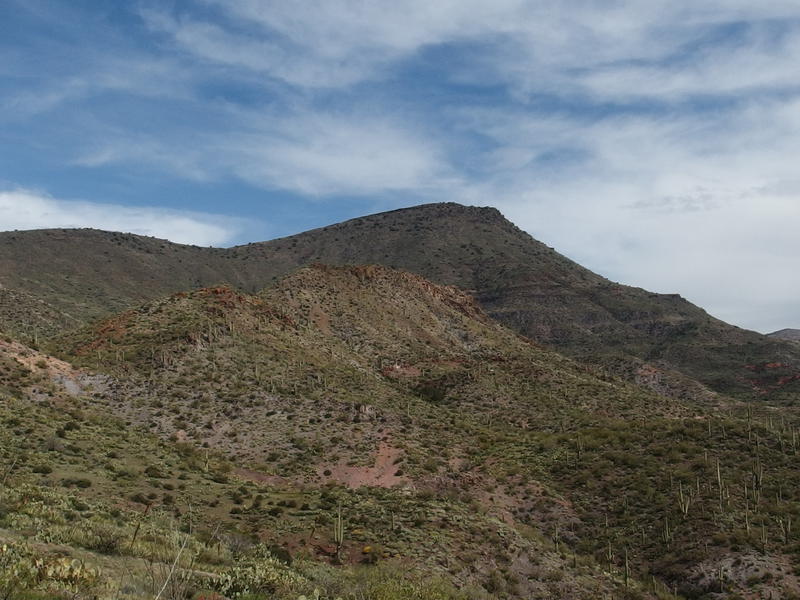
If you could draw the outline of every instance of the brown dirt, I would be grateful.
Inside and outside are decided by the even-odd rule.
[[[382,374],[387,377],[394,378],[406,378],[404,377],[413,378],[418,377],[422,375],[422,371],[416,367],[397,363],[382,370]]]
[[[102,377],[90,375],[75,368],[66,362],[30,348],[16,341],[7,341],[0,339],[0,352],[9,356],[34,373],[47,377],[54,383],[62,387],[67,394],[73,396],[84,394],[88,385],[96,387],[102,382]]]
[[[397,460],[402,454],[402,450],[394,447],[386,442],[381,442],[376,453],[373,467],[352,466],[342,462],[333,465],[327,464],[321,464],[317,466],[317,473],[320,479],[326,482],[332,481],[341,483],[351,488],[366,486],[388,488],[408,484],[408,477],[395,475],[398,469],[396,464]]]
[[[310,314],[310,318],[315,324],[319,330],[329,336],[332,332],[329,315],[320,307],[315,305],[311,307]]]

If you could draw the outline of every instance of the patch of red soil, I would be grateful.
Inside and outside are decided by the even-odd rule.
[[[128,325],[135,315],[135,311],[129,310],[115,317],[105,320],[95,328],[96,338],[91,342],[74,350],[76,355],[84,355],[105,346],[111,341],[119,341],[123,338],[127,331]]]
[[[233,308],[234,306],[244,304],[245,300],[245,296],[226,286],[214,287],[204,288],[199,291],[199,294],[204,297],[213,299],[216,303],[229,308]]]
[[[341,462],[335,465],[327,465],[323,464],[317,466],[317,473],[321,480],[339,482],[351,488],[356,488],[364,486],[388,488],[407,484],[408,480],[405,476],[397,475],[398,468],[396,462],[403,452],[398,448],[393,447],[386,442],[381,442],[376,453],[374,467],[351,466]]]
[[[247,307],[256,313],[285,325],[296,327],[295,321],[288,315],[264,302],[260,297],[242,294],[227,286],[218,286],[216,287],[202,288],[196,292],[201,297],[207,300],[206,310],[217,317],[229,315],[235,308]],[[179,298],[186,297],[186,293],[177,293],[172,298]]]
[[[800,380],[800,374],[791,375],[782,377],[777,381],[777,386],[783,386],[794,381]]]

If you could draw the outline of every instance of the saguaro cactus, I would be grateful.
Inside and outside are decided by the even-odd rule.
[[[336,545],[336,560],[341,561],[341,550],[344,539],[344,529],[342,515],[341,503],[338,504],[337,511],[337,515],[334,526],[334,541]]]

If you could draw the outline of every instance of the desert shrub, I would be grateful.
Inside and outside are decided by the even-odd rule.
[[[120,548],[124,537],[124,532],[114,527],[104,525],[96,524],[91,526],[89,531],[90,535],[87,548],[102,554],[110,555],[119,553]]]
[[[7,598],[29,591],[41,592],[50,597],[57,595],[68,594],[73,597],[87,595],[96,587],[100,573],[98,569],[87,567],[82,561],[54,556],[44,556],[39,552],[33,552],[24,545],[11,543],[0,546],[0,597]]]
[[[91,480],[84,478],[64,478],[61,483],[65,487],[72,487],[74,486],[83,489],[89,488],[92,484]]]
[[[281,561],[262,551],[256,553],[256,557],[225,570],[220,575],[205,582],[210,588],[229,598],[238,599],[270,595],[280,591],[288,591],[304,583],[304,579]]]
[[[140,492],[138,492],[131,495],[129,499],[135,502],[146,505],[151,503],[145,495]]]
[[[144,469],[144,474],[155,479],[164,478],[165,476],[161,469],[154,465],[150,465]]]

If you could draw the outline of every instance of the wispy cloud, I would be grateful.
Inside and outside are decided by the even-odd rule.
[[[204,246],[223,245],[231,241],[243,225],[241,220],[224,216],[151,207],[133,208],[119,205],[57,199],[35,191],[18,189],[0,192],[0,221],[4,230],[50,228],[92,228],[133,233],[167,239],[180,243]]]
[[[207,0],[226,19],[210,21],[186,14],[178,17],[156,9],[142,11],[152,29],[168,34],[181,50],[213,62],[259,71],[294,85],[314,87],[348,86],[366,79],[390,77],[391,65],[433,47],[451,44],[481,44],[481,54],[471,56],[469,63],[453,65],[449,76],[475,80],[503,80],[523,92],[589,93],[619,99],[644,95],[669,99],[691,94],[722,93],[755,88],[782,88],[794,84],[784,76],[796,72],[798,61],[797,21],[800,13],[797,3],[776,1],[755,5],[737,1],[697,2],[656,0],[647,3],[625,0],[608,3],[584,2],[561,4],[499,0],[489,5],[478,0],[429,2],[375,2],[366,4],[349,0],[270,5],[254,0]]]
[[[365,114],[324,114],[303,112],[282,118],[267,116],[246,119],[250,130],[222,140],[221,155],[228,155],[228,167],[240,177],[256,185],[297,191],[314,196],[353,194],[363,195],[399,191],[411,191],[425,196],[433,190],[441,192],[456,178],[436,141],[423,135],[415,135],[415,128],[396,122],[390,117]]]
[[[266,111],[232,110],[228,107],[217,114],[217,123],[188,137],[149,133],[134,134],[108,129],[99,142],[76,161],[83,166],[96,167],[108,164],[140,163],[198,180],[217,179],[232,175],[261,188],[287,190],[315,197],[335,196],[347,194],[364,195],[403,191],[428,196],[455,184],[457,178],[438,142],[423,135],[415,135],[411,125],[396,121],[387,115],[380,116],[367,113],[329,113],[300,110],[290,113],[271,114]]]

